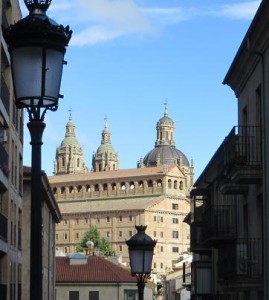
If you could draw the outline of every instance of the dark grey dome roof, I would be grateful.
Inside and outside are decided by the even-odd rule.
[[[184,153],[183,153],[179,150],[175,148],[175,146],[164,145],[162,146],[156,147],[149,152],[147,154],[144,158],[143,160],[143,164],[148,167],[157,165],[157,162],[162,165],[165,164],[176,164],[181,158],[182,162],[182,166],[189,166],[189,162],[187,158]]]

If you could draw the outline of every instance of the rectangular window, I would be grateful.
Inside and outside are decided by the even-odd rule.
[[[154,222],[158,221],[157,220],[157,217],[155,215],[154,217]]]
[[[119,252],[122,252],[122,246],[120,244],[119,248]]]
[[[178,231],[173,231],[172,233],[172,237],[177,239],[178,237]]]
[[[58,240],[58,232],[56,235],[56,240]]]
[[[163,222],[163,217],[161,217],[161,222]]]
[[[76,239],[79,239],[79,233],[76,233]]]
[[[173,224],[178,224],[178,218],[173,218],[172,221]]]
[[[106,217],[106,222],[109,223],[111,222],[111,220],[109,216]]]
[[[136,298],[137,292],[137,290],[129,290],[125,289],[124,292],[124,300],[134,300],[138,298]]]
[[[122,237],[122,231],[119,231],[119,237]]]
[[[85,223],[87,224],[89,222],[88,218],[85,218]]]
[[[155,230],[154,232],[154,236],[155,238],[157,234]]]
[[[131,238],[132,234],[132,231],[129,231],[129,235]]]
[[[119,222],[122,222],[122,216],[119,216]]]
[[[133,217],[131,216],[129,216],[129,221],[132,221],[133,219]]]
[[[172,205],[172,209],[174,210],[178,210],[178,204],[174,203]]]
[[[69,300],[79,300],[79,291],[69,291]]]
[[[164,235],[163,232],[160,232],[160,236],[162,239]]]
[[[67,240],[68,238],[68,234],[66,233],[64,233],[64,240]]]
[[[79,224],[79,219],[76,219],[75,223],[78,224]]]
[[[109,238],[110,238],[111,234],[109,231],[107,232],[106,233],[106,237]]]
[[[172,247],[172,252],[177,253],[179,252],[179,248],[177,247]]]
[[[66,220],[63,221],[65,226],[66,225],[68,224],[68,221]]]
[[[99,291],[89,291],[89,300],[99,300]]]

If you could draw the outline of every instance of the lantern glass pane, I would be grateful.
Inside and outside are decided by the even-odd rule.
[[[137,249],[133,250],[129,250],[130,262],[131,272],[134,273],[143,273],[143,250],[140,250]]]
[[[45,92],[45,96],[54,98],[58,99],[61,81],[63,65],[64,54],[58,51],[52,49],[48,49],[46,52],[46,79],[45,81],[46,85]]]
[[[31,97],[39,98],[41,92],[42,74],[42,48],[32,47],[24,47],[12,50],[12,71],[16,98],[25,99],[26,102]]]
[[[144,253],[145,257],[144,266],[144,273],[151,273],[152,261],[153,255],[153,251],[149,250],[146,250]]]
[[[153,251],[148,250],[144,250],[136,249],[135,250],[131,250],[129,251],[130,259],[131,272],[134,273],[140,273],[147,274],[151,273],[152,259],[153,255]]]
[[[64,54],[53,49],[44,49],[40,47],[23,47],[12,50],[12,68],[16,99],[18,104],[24,106],[31,106],[31,105],[43,107],[53,105],[58,101],[63,65],[63,58]]]

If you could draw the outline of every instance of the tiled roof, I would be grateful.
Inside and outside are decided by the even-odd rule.
[[[158,175],[158,174],[163,176],[173,168],[176,166],[174,165],[169,165],[171,166],[163,167],[164,166],[156,167],[139,168],[133,169],[126,169],[109,171],[99,172],[94,172],[79,174],[71,174],[51,176],[49,178],[50,183],[53,184],[64,182],[71,182],[84,181],[104,179],[111,179],[115,178],[116,179],[128,177],[140,177],[152,175]]]
[[[56,257],[56,283],[69,283],[73,282],[80,283],[118,283],[137,283],[136,278],[131,276],[131,273],[125,269],[117,265],[102,257],[96,256],[92,256],[87,259],[87,264],[81,265],[69,265],[69,257]]]
[[[59,207],[62,214],[73,213],[79,213],[83,212],[83,213],[91,211],[91,212],[96,211],[100,212],[112,211],[135,210],[141,210],[149,208],[159,203],[166,198],[163,196],[153,196],[149,197],[144,197],[113,199],[105,199],[100,200],[96,199],[92,200],[82,201],[63,202],[59,201],[58,202]]]

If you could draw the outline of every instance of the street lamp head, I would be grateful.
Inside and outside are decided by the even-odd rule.
[[[150,236],[145,233],[147,226],[139,225],[141,226],[135,226],[138,232],[133,236],[132,236],[130,240],[126,241],[126,243],[129,249],[129,253],[130,261],[131,272],[133,276],[138,275],[150,275],[151,271],[152,261],[154,248],[157,242],[157,241],[152,239]]]
[[[25,4],[29,10],[29,15],[19,21],[15,24],[3,29],[3,34],[9,50],[11,59],[12,74],[16,100],[16,104],[18,108],[27,108],[28,112],[38,111],[42,108],[56,110],[58,106],[58,99],[62,97],[59,93],[64,61],[64,55],[72,33],[68,26],[66,27],[59,25],[46,15],[46,11],[50,4],[51,0],[24,0]]]

